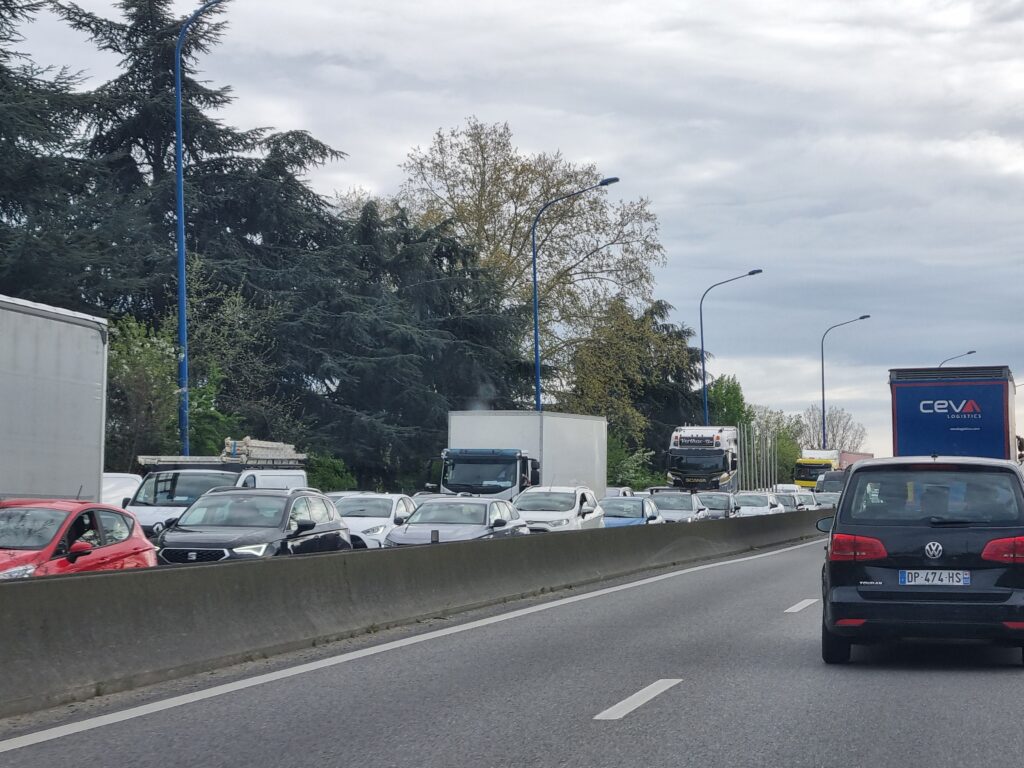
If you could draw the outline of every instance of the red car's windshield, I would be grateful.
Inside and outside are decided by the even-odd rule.
[[[68,513],[54,509],[38,507],[13,507],[0,509],[0,549],[40,550],[47,546],[56,536]]]

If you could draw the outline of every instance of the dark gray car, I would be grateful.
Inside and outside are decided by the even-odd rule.
[[[385,539],[384,547],[392,547],[458,541],[505,538],[529,534],[529,528],[514,507],[506,501],[468,497],[433,498],[424,502],[406,520],[396,519],[396,526]]]

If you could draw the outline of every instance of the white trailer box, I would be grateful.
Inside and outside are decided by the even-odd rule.
[[[448,449],[517,449],[540,462],[541,485],[581,485],[590,488],[598,498],[603,498],[607,483],[607,422],[605,418],[552,412],[520,411],[454,411],[449,413]]]
[[[100,500],[104,457],[106,381],[108,337],[106,320],[71,311],[0,296],[0,498],[22,497]]]

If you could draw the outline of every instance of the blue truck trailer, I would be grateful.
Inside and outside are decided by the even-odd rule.
[[[1014,381],[1010,369],[1005,366],[989,367],[890,369],[893,423],[893,456],[927,456],[931,455],[972,456],[1016,460],[1018,456],[1014,412]]]

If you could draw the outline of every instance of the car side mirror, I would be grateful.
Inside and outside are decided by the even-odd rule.
[[[165,528],[170,528],[176,524],[179,518],[175,517],[165,519],[164,524]]]
[[[290,536],[299,536],[315,528],[316,524],[312,519],[303,519],[301,520],[293,520],[292,523],[295,527]]]
[[[126,508],[129,504],[131,500],[131,497],[124,497],[122,500],[121,508]]]
[[[498,528],[505,527],[508,521],[500,518],[493,521],[490,526],[492,528]]]
[[[581,508],[581,516],[586,516],[595,512],[596,507],[589,505],[583,505]]]
[[[400,515],[394,518],[394,525],[397,527],[404,525],[406,521],[406,518]]]
[[[649,514],[645,517],[648,522],[652,522],[656,520],[657,519],[657,515]]]
[[[826,533],[830,533],[834,520],[834,516],[830,516],[819,519],[816,523],[816,529],[821,532]]]
[[[66,556],[66,558],[70,563],[74,563],[78,558],[91,554],[93,547],[86,542],[79,540],[72,543]]]

